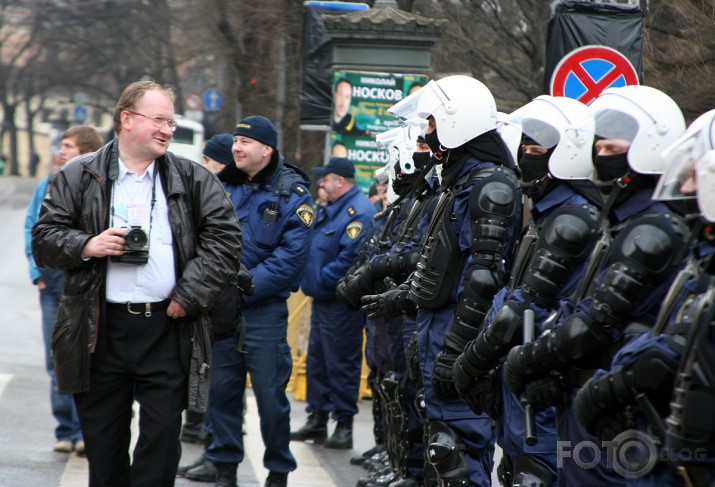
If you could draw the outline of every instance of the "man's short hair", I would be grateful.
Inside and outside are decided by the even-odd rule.
[[[79,125],[77,126],[72,126],[63,133],[62,138],[63,139],[71,138],[78,147],[81,155],[89,152],[94,152],[101,148],[104,143],[102,137],[98,134],[94,128],[86,125]]]
[[[334,86],[333,92],[334,90],[334,93],[337,89],[338,85],[342,83],[346,83],[352,88],[353,85],[352,84],[347,78],[343,77],[342,77],[338,79]]]
[[[151,80],[143,80],[132,83],[125,88],[120,97],[115,108],[113,119],[115,133],[119,134],[121,130],[121,112],[125,110],[131,110],[135,108],[138,101],[143,97],[146,92],[153,90],[161,91],[173,103],[176,98],[176,93],[174,87],[170,85],[161,85]]]

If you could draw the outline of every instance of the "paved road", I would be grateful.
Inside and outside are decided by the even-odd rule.
[[[0,311],[0,432],[0,487],[87,487],[87,462],[83,457],[52,452],[54,423],[49,406],[49,380],[45,372],[38,293],[30,281],[24,251],[24,219],[27,206],[38,180],[0,176]],[[352,487],[365,472],[362,468],[350,465],[349,457],[372,447],[371,403],[367,401],[360,404],[360,413],[355,419],[354,450],[330,450],[304,443],[292,443],[291,447],[299,466],[289,477],[290,487]],[[238,469],[239,483],[242,487],[262,486],[267,473],[262,464],[263,445],[260,436],[257,411],[253,397],[249,392],[246,430],[246,459]],[[292,402],[292,423],[295,428],[305,422],[304,402]],[[198,445],[184,444],[182,464],[190,463],[201,453]],[[177,478],[176,487],[192,487],[212,485]]]

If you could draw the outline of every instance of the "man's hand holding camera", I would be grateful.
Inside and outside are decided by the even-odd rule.
[[[128,229],[118,228],[109,228],[94,237],[88,241],[83,250],[82,256],[85,260],[92,257],[101,258],[109,256],[119,256],[123,255],[126,242],[124,238],[128,232]]]
[[[83,250],[82,256],[84,259],[122,256],[124,253],[126,242],[125,238],[129,231],[128,229],[112,227],[93,237],[88,241]],[[179,302],[172,299],[166,311],[167,316],[173,319],[177,319],[187,316],[186,312]]]

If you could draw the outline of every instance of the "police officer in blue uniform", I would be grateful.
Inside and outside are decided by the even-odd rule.
[[[337,300],[335,289],[338,281],[351,267],[359,250],[367,227],[375,214],[375,208],[355,183],[355,170],[352,161],[343,157],[332,157],[325,166],[313,170],[320,177],[319,186],[326,191],[328,204],[319,211],[315,223],[315,233],[310,251],[310,258],[301,282],[302,291],[313,299],[307,362],[307,402],[308,422],[300,429],[290,434],[292,440],[312,440],[329,448],[352,449],[352,430],[353,416],[358,413],[357,405],[361,366],[364,319],[360,310],[352,310]],[[338,423],[332,435],[326,442],[328,417],[330,413]]]
[[[261,433],[265,445],[264,466],[269,472],[265,487],[284,487],[287,483],[287,475],[297,467],[289,448],[290,434],[290,404],[284,392],[292,371],[292,355],[286,339],[288,313],[287,298],[292,290],[297,290],[301,274],[307,261],[313,233],[314,213],[308,188],[311,180],[303,171],[285,162],[277,147],[277,130],[271,121],[261,116],[250,116],[237,123],[233,136],[233,153],[235,164],[228,164],[219,175],[245,230],[242,264],[254,277],[254,293],[243,298],[242,311],[245,322],[245,335],[241,336],[241,327],[228,339],[217,342],[213,346],[214,361],[208,413],[213,432],[213,441],[206,451],[206,459],[216,466],[218,487],[234,487],[236,483],[236,468],[245,455],[242,436],[243,408],[247,372],[250,374],[260,418]],[[186,476],[192,478],[192,469]]]

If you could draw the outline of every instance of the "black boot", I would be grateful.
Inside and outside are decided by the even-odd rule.
[[[236,476],[237,464],[233,463],[216,463],[217,476],[216,481],[215,487],[237,487],[237,480]]]
[[[291,433],[290,439],[293,440],[302,441],[313,440],[316,444],[320,444],[324,442],[327,436],[327,426],[329,414],[325,412],[309,413],[306,424],[298,430]]]
[[[194,481],[207,482],[214,482],[217,477],[217,471],[214,463],[208,460],[207,461],[204,456],[204,461],[199,465],[185,472],[184,477]]]
[[[190,443],[205,443],[207,437],[207,433],[204,428],[204,414],[188,411],[186,413],[186,418],[182,427],[180,441]]]
[[[350,460],[350,464],[355,465],[362,465],[370,458],[374,455],[381,452],[385,450],[385,446],[382,444],[377,444],[377,445],[364,452],[361,454],[353,456]]]
[[[205,450],[194,462],[188,465],[183,466],[179,466],[177,470],[177,477],[184,477],[188,471],[198,467],[202,465],[206,461],[205,454]]]
[[[331,437],[326,440],[324,444],[324,448],[343,449],[351,449],[353,446],[353,437],[352,432],[353,420],[352,416],[344,419],[339,420],[335,429]]]

